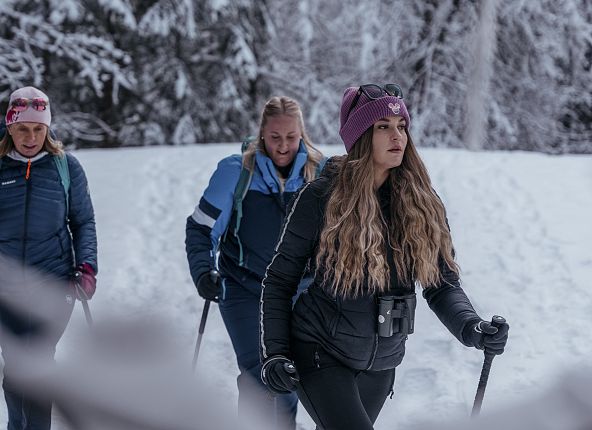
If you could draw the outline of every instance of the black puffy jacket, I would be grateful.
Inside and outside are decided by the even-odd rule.
[[[293,199],[275,254],[264,278],[260,311],[260,351],[263,362],[275,354],[290,357],[290,337],[303,341],[319,343],[325,350],[345,365],[354,369],[386,370],[395,367],[402,361],[405,351],[406,334],[397,333],[390,337],[379,337],[377,332],[378,302],[376,295],[366,295],[353,299],[332,296],[321,287],[323,273],[320,269],[308,290],[301,294],[292,310],[292,299],[307,263],[315,259],[320,233],[323,227],[325,207],[329,197],[335,172],[335,167],[328,167],[320,178],[304,186]],[[446,264],[441,264],[442,284],[424,289],[423,294],[430,307],[453,335],[469,347],[467,334],[462,334],[480,320],[459,284],[458,276],[448,268]],[[389,251],[388,259],[391,275],[391,294],[414,294],[413,286],[399,284],[392,256]],[[386,220],[390,218],[388,213],[390,186],[386,182],[377,193]]]
[[[66,154],[70,176],[69,204],[66,204],[65,191],[60,181],[60,177],[52,155],[46,153],[42,153],[32,159],[27,179],[27,168],[28,160],[17,155],[3,157],[0,172],[0,253],[39,270],[63,278],[68,276],[74,266],[83,263],[89,263],[98,273],[97,260],[97,243],[93,208],[84,171],[77,159],[70,154]]]

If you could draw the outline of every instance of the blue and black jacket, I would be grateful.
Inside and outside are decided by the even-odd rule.
[[[53,155],[43,152],[30,159],[24,157],[13,150],[10,154],[3,157],[0,172],[0,253],[17,261],[58,277],[66,278],[77,264],[88,263],[98,273],[97,256],[97,243],[93,208],[84,171],[77,159],[72,154],[66,154],[70,178],[70,184],[67,203],[66,195]]]
[[[292,169],[284,184],[283,191],[274,165],[271,159],[260,151],[255,154],[254,169],[248,190],[242,202],[242,217],[237,235],[233,232],[236,221],[237,213],[233,209],[233,198],[242,168],[242,155],[232,155],[220,161],[192,215],[187,218],[186,233],[186,248],[190,270],[194,283],[203,275],[216,267],[215,255],[219,249],[218,269],[224,279],[230,279],[246,288],[258,296],[261,290],[261,283],[266,269],[272,258],[289,202],[294,194],[306,182],[302,172],[309,154],[302,142],[294,160]]]

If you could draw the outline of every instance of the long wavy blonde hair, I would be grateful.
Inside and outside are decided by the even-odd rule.
[[[315,179],[318,167],[323,157],[322,153],[314,147],[305,130],[302,112],[299,103],[289,97],[283,96],[276,96],[269,99],[264,106],[261,116],[259,131],[256,140],[252,142],[244,153],[243,158],[243,165],[251,171],[254,166],[254,161],[255,153],[259,151],[267,155],[263,140],[263,130],[269,119],[269,118],[284,115],[297,118],[301,132],[301,136],[308,153],[307,161],[304,167],[304,177],[307,182]]]
[[[459,268],[454,260],[452,243],[443,204],[433,189],[428,173],[407,131],[408,141],[401,165],[391,170],[388,178],[391,188],[389,226],[383,216],[374,183],[374,165],[372,159],[372,127],[355,144],[349,154],[337,160],[338,172],[326,208],[324,226],[320,235],[319,250],[316,257],[316,267],[324,270],[323,284],[333,296],[354,297],[387,291],[390,286],[390,271],[387,259],[387,245],[392,248],[398,280],[404,285],[410,286],[417,282],[424,288],[438,285],[442,279],[439,263],[442,258],[452,271],[459,274]]]
[[[63,144],[61,141],[53,139],[50,134],[48,128],[43,147],[44,150],[51,154],[57,155],[61,155],[64,153]],[[15,148],[13,140],[11,136],[8,131],[8,126],[4,135],[0,141],[0,157],[3,157],[9,153]]]

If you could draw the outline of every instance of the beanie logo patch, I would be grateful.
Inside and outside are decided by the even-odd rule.
[[[399,115],[400,113],[401,105],[398,103],[392,104],[394,103],[389,103],[388,106],[392,112],[396,115]]]
[[[20,115],[20,112],[16,111],[17,110],[10,109],[6,115],[6,124],[9,125],[13,123],[17,122]]]

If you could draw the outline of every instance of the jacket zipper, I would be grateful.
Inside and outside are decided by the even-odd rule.
[[[286,206],[288,202],[286,202],[285,193],[285,185],[289,178],[286,178],[283,184],[279,174],[274,166],[270,172],[272,178],[278,187],[279,192],[275,197],[275,201],[278,205],[285,217],[287,213]],[[274,195],[272,187],[264,180],[269,190],[271,195]]]
[[[26,260],[26,252],[28,229],[28,209],[30,201],[30,182],[29,182],[31,166],[31,160],[29,159],[27,164],[27,168],[25,178],[25,187],[26,185],[25,194],[25,208],[24,215],[23,236],[22,241],[23,245],[22,252],[22,263],[25,264]]]
[[[372,367],[374,363],[376,357],[378,344],[378,333],[375,333],[374,336],[374,344],[371,358],[370,359],[369,364],[366,370],[370,370]]]

